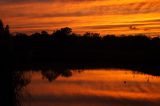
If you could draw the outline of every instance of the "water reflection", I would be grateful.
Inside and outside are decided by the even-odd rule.
[[[41,73],[43,76],[43,78],[49,79],[47,80],[50,82],[56,79],[60,76],[68,77],[72,76],[72,71],[68,69],[60,68],[52,70],[42,70]]]
[[[23,104],[25,104],[25,106],[56,106],[92,106],[132,106],[137,105],[145,106],[143,105],[150,106],[159,106],[160,104],[160,77],[156,77],[146,74],[144,74],[137,72],[129,70],[119,69],[94,69],[86,70],[88,69],[84,70],[63,70],[55,71],[57,70],[39,71],[35,72],[35,71],[26,72],[25,74],[29,74],[29,72],[32,77],[31,79],[31,83],[24,89],[30,93],[30,100],[25,94],[25,100],[24,98]]]
[[[31,68],[27,66],[22,68],[14,68],[6,67],[3,69],[1,69],[0,80],[2,85],[1,90],[1,94],[3,99],[1,99],[1,105],[4,106],[64,106],[68,105],[71,106],[102,106],[110,105],[109,106],[120,106],[141,105],[145,105],[160,106],[160,78],[157,73],[154,77],[155,72],[158,73],[158,70],[148,71],[133,71],[129,69],[110,68],[82,68],[78,68],[72,67],[66,68],[69,66],[56,67],[40,66]],[[142,72],[149,73],[144,75]]]

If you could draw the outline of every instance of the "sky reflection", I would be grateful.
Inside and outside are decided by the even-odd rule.
[[[32,82],[27,86],[26,91],[30,92],[31,96],[30,100],[26,99],[29,98],[26,96],[25,104],[28,106],[30,104],[34,106],[67,106],[65,105],[72,106],[89,106],[87,105],[94,106],[107,106],[105,105],[112,106],[136,106],[134,105],[148,106],[152,105],[153,106],[159,106],[160,104],[160,90],[159,92],[160,86],[160,78],[133,72],[129,70],[111,69],[101,69],[97,70],[84,70],[83,72],[79,73],[77,71],[73,71],[73,76],[67,78],[62,76],[58,77],[55,81],[50,82],[42,77],[40,72],[33,72],[32,75]]]

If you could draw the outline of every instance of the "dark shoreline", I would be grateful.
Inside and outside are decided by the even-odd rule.
[[[140,72],[145,74],[149,74],[155,76],[160,76],[160,66],[158,65],[153,64],[155,65],[140,64],[126,64],[112,63],[96,62],[66,62],[62,61],[60,62],[51,62],[45,63],[47,62],[39,63],[41,62],[37,63],[39,62],[33,63],[27,63],[23,64],[25,63],[12,64],[10,68],[11,70],[16,71],[31,71],[29,70],[36,71],[41,71],[39,70],[45,71],[50,70],[63,72],[63,70],[76,70],[93,69],[122,69],[131,70],[136,72]]]

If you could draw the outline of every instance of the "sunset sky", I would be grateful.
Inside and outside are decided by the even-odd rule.
[[[83,33],[88,31],[91,32],[97,32],[102,34],[128,34],[143,33],[151,35],[155,35],[160,33],[160,5],[159,0],[0,0],[0,17],[5,23],[10,25],[11,28],[11,32],[20,32],[31,33],[44,30],[51,32],[56,29],[64,27],[71,27],[75,33]]]

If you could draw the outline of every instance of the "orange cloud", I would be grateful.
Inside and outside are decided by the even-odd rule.
[[[4,0],[0,2],[1,5],[0,10],[0,15],[3,20],[7,23],[11,25],[12,32],[18,32],[16,31],[25,32],[31,32],[40,31],[44,29],[50,31],[59,28],[67,26],[73,28],[74,31],[79,33],[83,32],[88,31],[98,32],[103,34],[108,33],[122,34],[135,33],[159,33],[159,26],[154,25],[150,22],[141,22],[147,20],[155,20],[160,19],[160,5],[158,0],[130,0],[100,0],[102,1],[96,0],[81,0],[81,2],[78,0],[68,0],[66,3],[66,0],[29,0],[19,1],[21,0]],[[128,27],[123,28],[117,26],[126,26],[126,22],[130,25],[139,24],[146,24],[140,26],[139,30],[130,31]],[[83,26],[91,26],[90,28],[84,29]],[[96,25],[97,30],[92,30]],[[149,30],[144,30],[146,26]],[[107,28],[103,27],[101,26],[107,26]],[[138,23],[138,21],[142,21]],[[112,27],[115,26],[117,27]]]

